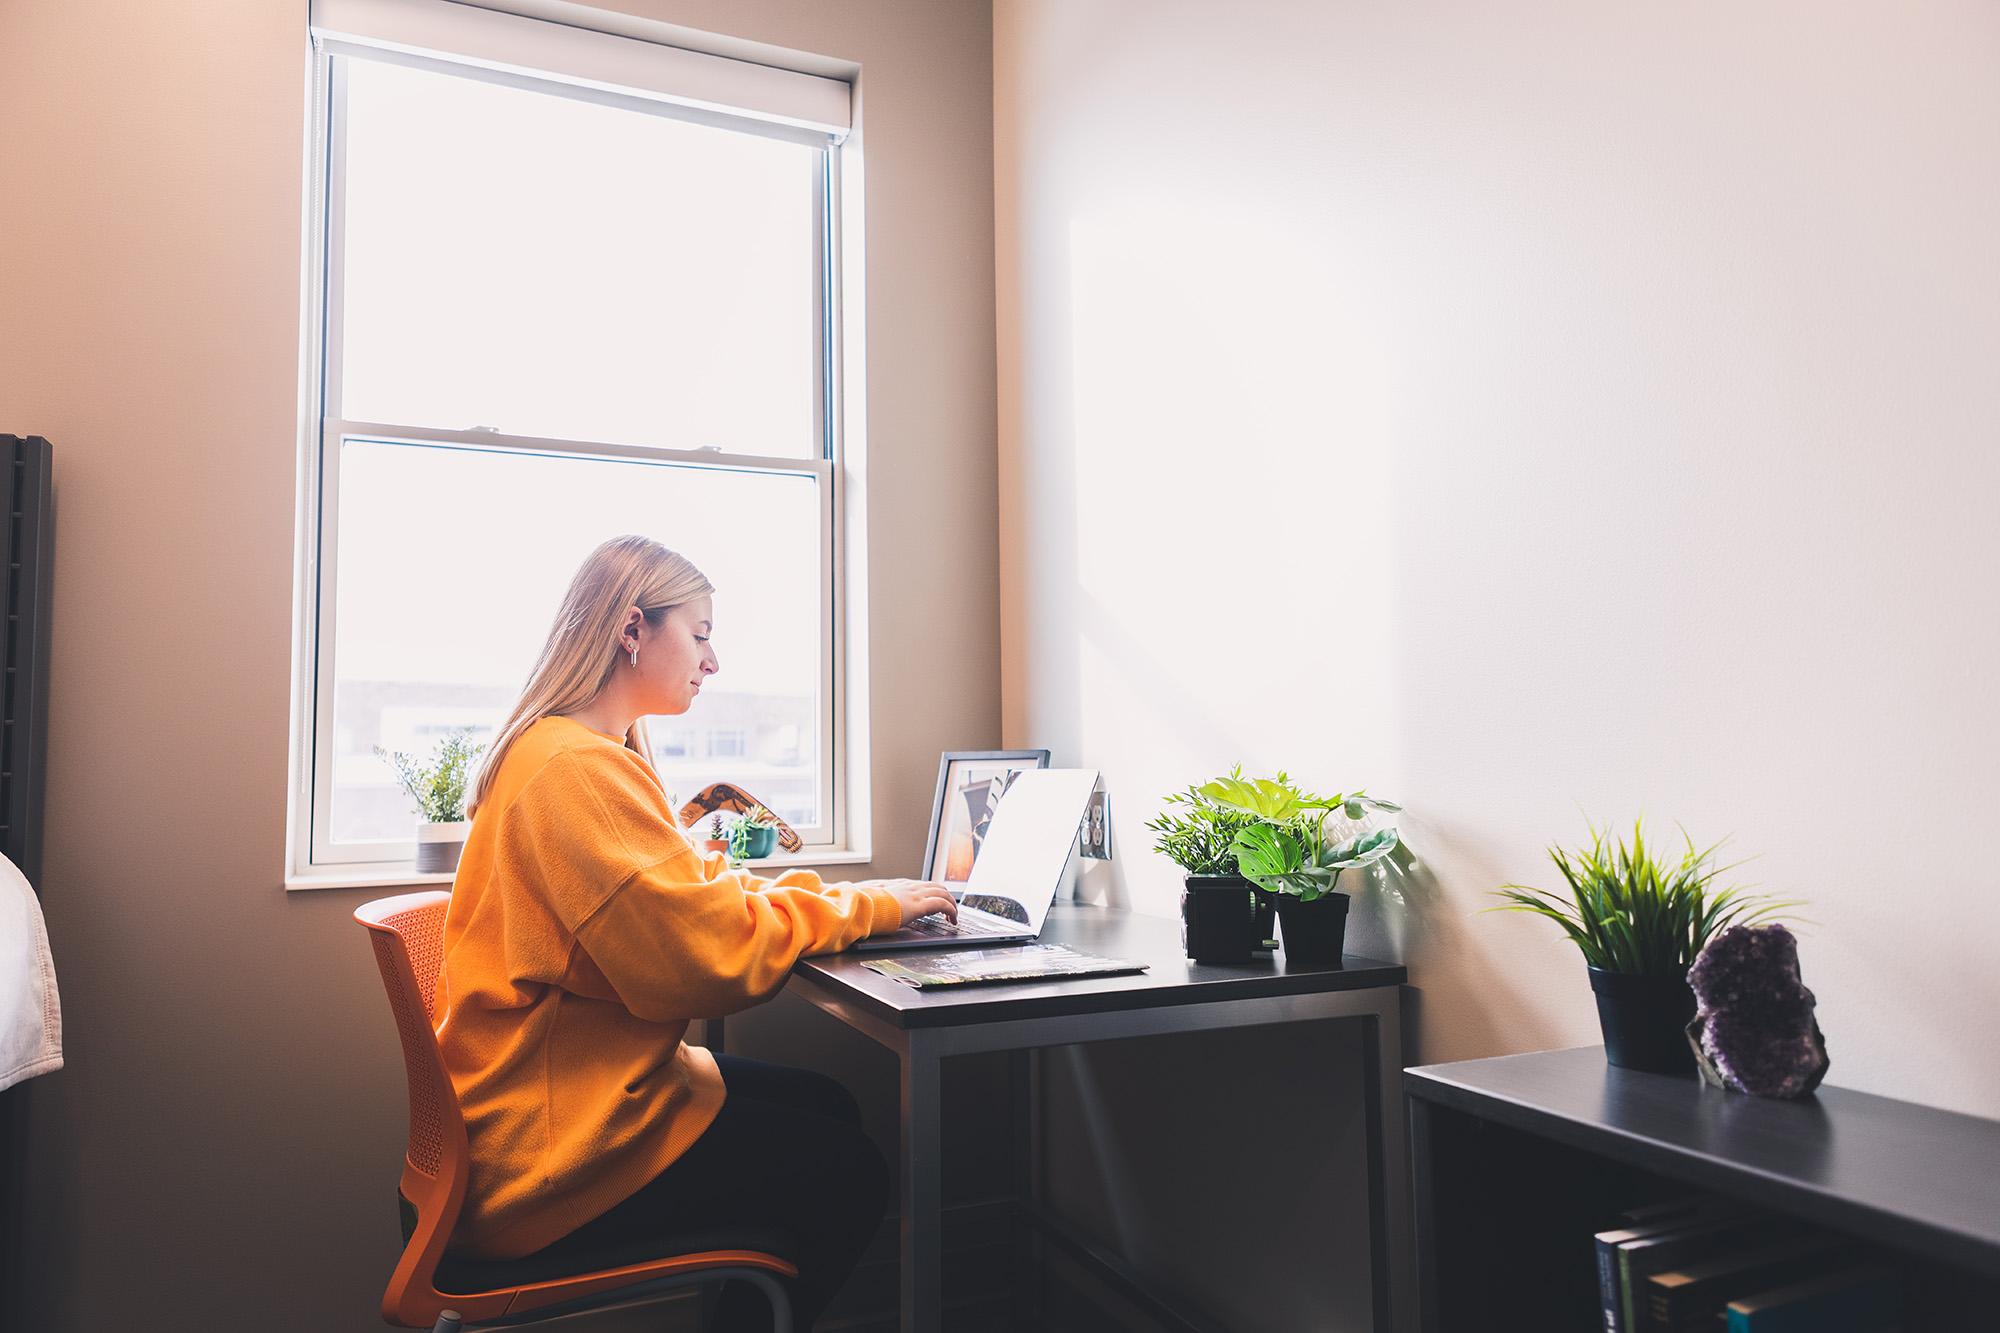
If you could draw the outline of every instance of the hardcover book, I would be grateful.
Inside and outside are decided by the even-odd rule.
[[[1852,1247],[1827,1236],[1802,1236],[1654,1274],[1647,1282],[1645,1333],[1711,1333],[1728,1300],[1779,1284],[1800,1280],[1844,1258]]]
[[[1658,1272],[1702,1259],[1778,1241],[1797,1229],[1795,1225],[1768,1218],[1712,1217],[1683,1223],[1668,1231],[1625,1241],[1617,1247],[1622,1329],[1637,1331],[1644,1329],[1650,1277]]]
[[[1685,1207],[1672,1204],[1625,1214],[1632,1224],[1598,1234],[1594,1236],[1604,1333],[1635,1333],[1636,1325],[1627,1311],[1628,1301],[1620,1247],[1635,1241],[1673,1233],[1699,1221],[1729,1216],[1717,1200],[1690,1201]],[[1639,1213],[1649,1220],[1633,1220]]]

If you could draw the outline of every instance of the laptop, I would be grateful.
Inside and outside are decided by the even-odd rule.
[[[1076,848],[1077,835],[1099,776],[1094,769],[1030,769],[1018,773],[995,810],[959,899],[959,914],[956,923],[937,913],[917,919],[895,932],[859,941],[853,948],[863,951],[1022,943],[1038,939]]]

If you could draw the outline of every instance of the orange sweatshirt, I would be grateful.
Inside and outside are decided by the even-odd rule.
[[[896,899],[880,889],[824,884],[812,872],[792,871],[773,881],[726,869],[722,856],[699,857],[675,825],[666,793],[651,766],[614,738],[564,717],[534,723],[510,748],[469,832],[447,912],[436,1010],[439,1044],[467,1121],[473,1163],[455,1243],[485,1257],[516,1258],[544,1247],[623,1200],[670,1165],[711,1123],[725,1099],[720,1074],[707,1050],[682,1044],[689,1021],[743,1010],[775,994],[800,955],[835,950],[900,923]]]

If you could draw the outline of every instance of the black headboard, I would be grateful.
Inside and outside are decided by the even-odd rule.
[[[32,883],[40,886],[47,735],[47,690],[53,517],[50,443],[43,437],[0,435],[0,515],[4,515],[5,580],[0,585],[0,614],[4,614],[4,644],[0,644],[0,665],[4,665],[4,686],[0,686],[0,851],[15,863]]]
[[[44,804],[53,515],[50,444],[45,438],[0,435],[0,550],[5,556],[4,578],[0,578],[0,740],[0,849],[39,890],[41,886],[42,822]],[[28,1224],[21,1181],[27,1164],[28,1087],[20,1085],[0,1092],[0,1329],[25,1326],[19,1314],[25,1302],[24,1255]]]

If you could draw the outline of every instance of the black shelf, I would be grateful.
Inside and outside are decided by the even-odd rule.
[[[1496,1314],[1540,1319],[1550,1327],[1594,1327],[1595,1277],[1587,1261],[1590,1237],[1624,1207],[1691,1191],[1713,1193],[1773,1214],[1794,1217],[1880,1248],[1907,1273],[1913,1328],[1990,1327],[2000,1306],[2000,1123],[1832,1086],[1796,1103],[1753,1098],[1705,1087],[1700,1082],[1611,1068],[1598,1047],[1411,1068],[1404,1081],[1412,1122],[1420,1269],[1426,1331],[1491,1327]]]

